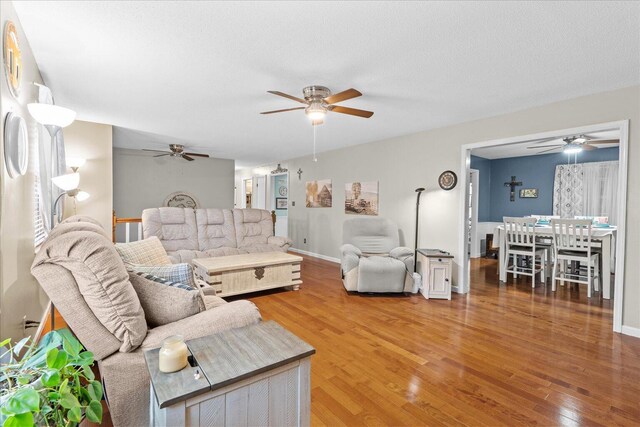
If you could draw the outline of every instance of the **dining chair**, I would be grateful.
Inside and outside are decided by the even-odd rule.
[[[556,280],[560,278],[561,286],[566,281],[570,282],[587,284],[588,298],[592,297],[592,288],[599,289],[600,273],[599,263],[600,259],[600,251],[595,249],[592,240],[592,220],[588,219],[577,220],[565,219],[552,219],[551,224],[553,235],[553,243],[556,259],[553,267],[552,280],[552,290],[556,291]],[[578,263],[586,263],[586,275],[582,274],[580,268],[568,270],[567,262]]]
[[[541,244],[537,241],[535,228],[536,218],[503,217],[505,233],[506,265],[506,273],[512,273],[515,280],[520,275],[532,276],[532,288],[535,288],[535,275],[540,273],[542,283],[546,282],[545,266],[548,250],[550,250],[550,246]],[[518,266],[518,257],[526,257],[526,266]],[[509,264],[513,255],[513,264]],[[535,263],[538,256],[539,264]]]

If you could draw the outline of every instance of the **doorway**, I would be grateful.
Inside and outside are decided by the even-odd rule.
[[[468,215],[468,244],[467,253],[470,258],[478,258],[480,255],[480,242],[479,242],[477,229],[478,225],[478,214],[479,192],[479,171],[474,169],[469,170],[468,191],[469,196]]]
[[[571,135],[582,135],[599,132],[615,131],[619,136],[619,170],[617,188],[619,207],[616,218],[617,234],[615,240],[615,275],[613,300],[613,331],[622,333],[622,311],[624,294],[625,252],[625,243],[628,159],[628,138],[629,120],[620,121],[553,131],[502,139],[466,144],[461,147],[461,166],[460,175],[463,179],[462,188],[468,189],[472,179],[471,172],[471,150],[492,147],[503,148],[536,141],[559,139]],[[458,274],[459,279],[458,292],[463,293],[469,292],[470,286],[470,257],[467,250],[469,242],[469,210],[471,194],[467,191],[462,191],[460,201],[460,217],[459,252],[466,258],[460,263]]]
[[[243,192],[244,196],[242,202],[244,206],[241,207],[246,208],[252,208],[253,183],[253,179],[245,179],[243,182]]]
[[[288,173],[270,174],[270,202],[271,210],[275,212],[276,216],[275,231],[275,235],[278,236],[288,237],[288,199],[289,177]]]

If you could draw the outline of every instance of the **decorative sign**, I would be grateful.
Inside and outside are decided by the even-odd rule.
[[[536,188],[529,188],[527,189],[521,189],[519,194],[520,198],[538,198],[538,189]]]
[[[3,52],[4,62],[6,69],[7,82],[13,96],[17,98],[19,95],[22,76],[22,64],[21,53],[18,41],[17,31],[13,22],[8,20],[5,25],[3,42],[4,40]]]
[[[196,209],[199,207],[199,203],[195,197],[189,193],[180,191],[181,192],[175,192],[171,194],[166,198],[164,202],[164,206],[171,207],[189,208]]]

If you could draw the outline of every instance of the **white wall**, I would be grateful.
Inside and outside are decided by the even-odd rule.
[[[166,196],[177,191],[186,191],[192,194],[199,200],[201,207],[210,208],[233,208],[234,160],[207,158],[198,158],[192,162],[167,156],[154,158],[152,154],[137,150],[113,148],[113,206],[118,217],[139,217],[145,208],[162,206]]]
[[[100,222],[109,234],[111,229],[113,203],[112,154],[112,126],[98,123],[76,121],[64,130],[66,157],[78,157],[86,159],[85,165],[79,169],[81,179],[79,188],[89,193],[91,197],[83,202],[76,202],[74,207],[74,201],[68,198],[65,207],[65,217],[75,214],[91,216]]]
[[[4,121],[7,113],[11,111],[23,117],[27,124],[30,149],[30,155],[37,153],[38,135],[38,126],[28,113],[26,105],[37,100],[37,89],[32,83],[42,81],[35,59],[11,2],[3,0],[0,4],[0,20],[4,34],[4,26],[7,20],[13,21],[17,29],[22,60],[22,80],[21,89],[18,99],[13,97],[7,84],[4,65],[0,66],[0,169],[0,191],[1,195],[0,212],[0,337],[22,338],[23,332],[23,315],[32,320],[40,320],[48,302],[48,298],[30,272],[30,267],[34,257],[34,164],[31,156],[27,174],[11,179],[6,171],[4,156]],[[27,332],[35,333],[34,329]]]
[[[279,162],[291,171],[303,170],[302,179],[292,172],[289,191],[289,235],[294,241],[293,247],[332,257],[338,257],[342,233],[342,223],[348,217],[344,212],[344,184],[353,181],[379,181],[380,204],[380,216],[395,220],[401,229],[401,242],[409,247],[413,245],[415,201],[415,187],[427,187],[421,203],[420,246],[450,251],[455,257],[456,264],[463,260],[458,248],[460,228],[459,217],[460,185],[451,191],[442,191],[436,182],[440,173],[449,169],[460,175],[460,152],[463,144],[627,119],[631,120],[630,128],[626,271],[623,324],[640,329],[640,262],[640,193],[640,85],[610,92],[592,95],[533,108],[517,112],[381,141],[320,153],[316,164],[310,156]],[[333,179],[333,208],[304,208],[306,181],[316,179]],[[236,180],[251,174],[263,173],[273,168],[275,164],[252,170],[237,171]]]

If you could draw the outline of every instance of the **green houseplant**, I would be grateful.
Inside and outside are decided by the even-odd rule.
[[[7,362],[0,365],[0,421],[4,427],[33,426],[76,426],[84,416],[92,422],[100,423],[102,419],[102,408],[101,401],[103,393],[101,382],[95,380],[91,367],[94,362],[93,354],[85,349],[68,329],[49,332],[37,345],[28,337],[12,345],[10,338],[0,342],[0,348],[9,347],[0,357]]]

